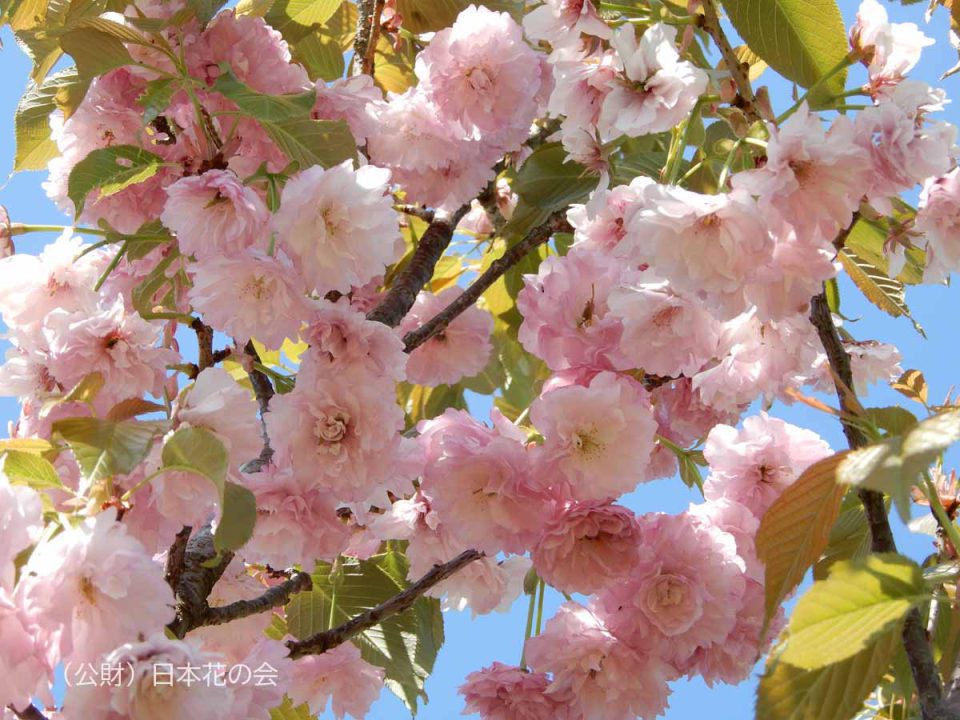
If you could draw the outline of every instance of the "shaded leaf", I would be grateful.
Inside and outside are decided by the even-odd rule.
[[[871,539],[869,527],[861,500],[855,490],[848,490],[842,502],[839,516],[830,532],[829,542],[820,559],[813,568],[813,580],[820,580],[828,576],[830,568],[838,561],[864,558],[871,551]]]
[[[118,475],[130,473],[144,460],[157,432],[156,425],[132,421],[118,422],[96,418],[69,418],[52,423],[53,437],[59,437],[69,446],[76,458],[84,477],[91,483]]]
[[[237,105],[241,112],[259,121],[283,121],[297,118],[308,119],[316,100],[316,90],[296,94],[274,95],[260,93],[237,79],[226,64],[222,64],[221,72],[213,86],[213,90],[225,96]]]
[[[292,118],[276,122],[266,121],[260,122],[264,129],[283,152],[302,169],[315,165],[319,165],[328,168],[356,157],[356,143],[345,121],[333,121],[313,120],[308,117]]]
[[[44,79],[41,84],[29,87],[20,100],[16,109],[15,122],[16,151],[14,161],[14,171],[46,169],[48,161],[59,155],[59,151],[51,136],[49,117],[58,107],[57,96],[67,88],[80,86],[80,80],[75,68],[69,68]]]
[[[162,158],[133,145],[117,145],[92,151],[73,167],[68,180],[68,195],[75,205],[77,218],[81,215],[87,197],[93,190],[98,190],[98,197],[107,197],[124,189],[153,177],[159,170],[163,163]]]
[[[851,248],[846,247],[837,255],[851,279],[869,301],[877,307],[893,317],[905,316],[912,322],[917,332],[926,337],[922,327],[914,320],[906,304],[904,285],[898,280],[887,277],[885,273],[859,256]]]
[[[914,400],[924,405],[928,403],[928,387],[924,376],[922,372],[918,370],[906,370],[897,381],[891,384],[891,387],[910,399]]]

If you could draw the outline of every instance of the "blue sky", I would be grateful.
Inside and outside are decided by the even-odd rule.
[[[858,340],[877,339],[895,343],[902,351],[904,368],[919,368],[926,374],[932,400],[941,400],[957,380],[957,359],[960,355],[960,341],[954,313],[960,306],[960,290],[956,287],[916,287],[908,291],[908,302],[917,320],[925,327],[929,340],[922,340],[905,318],[891,319],[863,300],[849,281],[841,281],[844,315],[859,319],[846,326]],[[469,612],[446,614],[447,641],[426,688],[431,700],[417,715],[424,720],[449,720],[459,715],[463,705],[455,690],[467,674],[496,660],[507,663],[519,662],[526,614],[526,602],[521,598],[508,613],[471,619]],[[666,717],[670,720],[698,720],[708,706],[712,720],[742,720],[753,716],[754,678],[735,687],[720,685],[708,689],[701,681],[675,683]],[[0,178],[5,178],[13,165],[13,111],[27,80],[29,64],[6,29],[0,33],[4,48],[0,56],[0,70],[4,79],[0,87]],[[37,223],[64,223],[68,222],[46,198],[40,186],[44,173],[22,173],[9,178],[0,189],[0,203],[8,208],[14,221]],[[949,95],[960,97],[960,75],[939,83],[938,77],[956,62],[956,55],[946,39],[946,11],[940,10],[926,32],[938,41],[927,52],[914,76],[945,88]],[[659,511],[678,512],[700,498],[676,478],[646,484],[626,498],[626,504],[637,512]],[[837,450],[845,445],[837,422],[804,406],[775,405],[771,413],[786,420],[816,430]],[[900,550],[918,560],[931,551],[930,538],[911,534],[894,519]],[[406,716],[405,708],[387,691],[369,714],[370,720],[398,720]],[[903,8],[897,3],[885,2],[894,20],[922,23],[926,2]],[[789,87],[767,72],[759,82],[770,83],[776,109],[788,107]],[[903,398],[887,388],[876,388],[867,398],[869,406],[898,404]],[[53,236],[34,235],[16,238],[20,252],[35,252]],[[0,421],[5,423],[16,418],[16,403],[10,398],[0,398]],[[841,9],[848,26],[855,16],[857,1],[841,0]],[[548,617],[563,598],[548,590],[546,613]],[[960,109],[949,105],[945,118],[960,125]],[[474,409],[485,415],[488,402],[477,402]]]

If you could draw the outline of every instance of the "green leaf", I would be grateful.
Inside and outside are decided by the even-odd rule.
[[[905,316],[911,321],[916,331],[926,338],[923,328],[913,318],[905,301],[905,287],[899,280],[889,278],[884,272],[859,256],[850,247],[846,247],[839,252],[839,258],[850,278],[872,304],[893,317]]]
[[[148,82],[144,90],[137,99],[137,103],[144,109],[143,121],[144,125],[148,125],[167,110],[174,94],[178,91],[180,86],[178,80],[174,78],[161,78]]]
[[[765,610],[767,619],[771,618],[782,602],[801,582],[808,568],[817,561],[828,544],[831,529],[839,514],[844,488],[836,482],[836,471],[845,454],[840,453],[816,462],[805,470],[793,485],[788,487],[763,516],[756,538],[757,556],[765,565]]]
[[[162,158],[133,145],[118,145],[92,151],[73,168],[68,179],[68,195],[75,205],[77,218],[81,215],[87,197],[93,190],[99,190],[98,197],[107,197],[124,189],[153,177],[163,164]]]
[[[374,77],[377,84],[386,91],[401,94],[418,82],[414,70],[416,55],[415,49],[409,41],[403,40],[398,50],[386,37],[381,36],[378,41],[374,62]]]
[[[843,483],[876,490],[890,494],[896,504],[905,522],[909,522],[910,512],[909,493],[918,476],[932,464],[943,452],[960,439],[960,409],[951,409],[925,419],[909,430],[902,436],[897,436],[849,452],[837,470],[837,480]]]
[[[850,658],[812,671],[796,668],[776,658],[769,665],[758,686],[755,715],[756,720],[850,720],[862,706],[864,701],[882,678],[901,642],[898,628],[893,628],[870,643]]]
[[[410,585],[406,580],[409,564],[399,545],[391,543],[380,553],[364,561],[344,557],[336,569],[319,562],[313,577],[313,590],[293,596],[285,608],[290,633],[301,639],[336,626],[398,594]],[[412,713],[416,712],[419,699],[427,700],[423,685],[433,669],[437,654],[444,641],[443,621],[438,600],[421,596],[410,610],[387,619],[352,639],[365,660],[386,670],[386,686],[401,699]]]
[[[58,108],[57,96],[66,88],[80,86],[80,80],[75,68],[69,68],[47,78],[39,85],[33,85],[27,89],[17,106],[15,121],[16,150],[14,162],[14,171],[29,170],[44,170],[48,162],[59,154],[56,144],[50,137],[51,133],[49,122],[50,115]]]
[[[597,185],[598,177],[576,162],[567,159],[565,149],[558,143],[548,143],[535,150],[521,167],[512,187],[522,200],[532,205],[550,212],[566,207],[570,204],[584,200]]]
[[[223,442],[212,432],[198,427],[182,427],[167,439],[162,450],[161,459],[164,469],[193,472],[210,480],[218,491],[221,508],[221,516],[214,535],[214,543],[217,550],[237,550],[251,538],[256,519],[256,499],[248,489],[227,480],[229,465],[229,454]]]
[[[790,620],[788,640],[779,659],[793,666],[808,670],[820,668],[851,658],[884,633],[897,625],[910,609],[928,598],[921,569],[912,561],[894,553],[871,554],[863,561],[837,563],[826,580],[816,582],[798,602]]]
[[[320,79],[327,81],[331,81],[342,77],[345,69],[345,62],[343,52],[338,43],[321,30],[305,37],[297,42],[292,48],[293,60],[305,67],[311,79],[315,80]]]
[[[814,580],[821,580],[828,576],[830,569],[837,561],[862,559],[871,551],[871,538],[868,524],[861,500],[855,490],[851,490],[846,493],[841,504],[839,516],[831,529],[828,544],[813,570]]]
[[[224,0],[187,0],[187,7],[192,9],[195,15],[202,25],[206,25],[226,3]]]
[[[132,421],[118,422],[96,418],[69,418],[53,423],[53,433],[67,444],[74,454],[85,478],[91,483],[131,472],[144,460],[157,432],[157,425]]]
[[[845,247],[853,251],[858,257],[867,262],[889,278],[888,260],[884,251],[884,246],[891,232],[890,221],[885,219],[871,220],[861,218],[854,226],[846,240]],[[923,282],[924,269],[926,265],[926,253],[917,247],[906,248],[904,267],[896,279],[907,285],[919,284]],[[903,203],[897,202],[896,220],[907,225],[915,214],[913,208]]]
[[[356,143],[345,121],[332,121],[314,120],[307,118],[293,118],[277,122],[262,121],[261,125],[271,138],[292,162],[296,162],[301,170],[317,164],[327,168],[356,158]]]
[[[80,77],[88,80],[106,73],[117,68],[136,64],[120,39],[98,29],[88,27],[68,31],[60,37],[59,41],[61,49],[74,59]]]
[[[847,36],[842,16],[835,0],[722,0],[730,20],[749,47],[775,70],[803,87],[811,87],[842,61],[848,52]],[[824,92],[817,94],[827,97],[840,94],[844,90],[846,73],[842,72],[825,81]]]
[[[15,438],[0,440],[0,452],[11,450],[15,450],[38,455],[54,450],[53,445],[46,440],[39,438]]]
[[[308,35],[315,29],[324,25],[337,11],[343,0],[275,0],[270,6],[264,17],[268,24],[280,32],[288,42],[294,42]]]
[[[313,720],[314,716],[309,712],[309,706],[305,703],[298,706],[294,706],[289,697],[285,696],[282,704],[279,706],[270,710],[270,720]],[[283,638],[277,638],[278,640]]]
[[[221,72],[213,86],[213,90],[225,96],[237,105],[241,112],[257,120],[277,122],[296,118],[309,119],[311,111],[316,101],[316,91],[312,90],[298,94],[276,95],[263,94],[251,88],[236,78],[227,65],[222,64]]]
[[[28,485],[37,491],[50,488],[63,488],[62,483],[55,468],[49,461],[34,453],[14,450],[5,450],[0,457],[2,464],[1,473],[6,475],[12,483]]]

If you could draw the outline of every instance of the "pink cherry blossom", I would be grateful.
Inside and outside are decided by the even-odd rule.
[[[165,189],[169,197],[160,218],[164,225],[176,234],[180,251],[203,260],[233,255],[254,244],[266,248],[269,213],[262,199],[249,187],[244,185],[233,172],[222,170],[209,170],[201,175],[182,178]]]
[[[331,290],[348,292],[353,285],[362,285],[380,273],[402,255],[403,245],[390,197],[385,194],[390,172],[370,165],[353,170],[351,160],[327,169],[315,166],[303,171],[289,180],[283,189],[280,209],[274,217],[273,229],[277,234],[278,244],[286,250],[307,281],[307,286],[323,294]]]
[[[342,300],[336,303],[324,301],[316,303],[313,314],[301,336],[311,347],[301,358],[301,377],[309,377],[317,373],[328,373],[349,368],[362,368],[372,376],[392,380],[403,380],[407,359],[401,339],[382,323],[367,320],[364,315],[348,302]]]
[[[604,101],[618,79],[619,62],[614,51],[596,52],[590,54],[569,50],[555,53],[550,57],[556,82],[548,102],[548,112],[551,116],[564,118],[561,128],[562,136],[565,140],[579,131],[594,135]]]
[[[552,518],[532,551],[533,562],[539,576],[554,587],[569,593],[576,592],[586,594],[594,593],[612,584],[629,572],[637,560],[640,532],[633,513],[626,508],[607,502],[570,503]]]
[[[544,435],[543,451],[547,464],[565,479],[573,497],[582,500],[600,500],[617,497],[632,490],[644,479],[653,449],[657,426],[648,394],[636,380],[610,372],[600,372],[587,386],[573,385],[543,393],[532,405],[530,415],[534,424]]]
[[[375,86],[372,76],[361,74],[346,78],[338,78],[328,85],[321,80],[316,83],[317,100],[312,113],[314,118],[328,120],[345,120],[357,142],[362,145],[369,138],[378,134],[378,127],[368,111],[372,103],[382,100],[382,91]]]
[[[762,168],[736,173],[732,179],[733,188],[745,190],[757,197],[763,211],[777,215],[793,226],[801,241],[832,240],[839,229],[849,225],[853,213],[859,206],[864,185],[868,183],[871,164],[869,154],[854,141],[854,126],[846,116],[839,116],[827,132],[819,116],[810,112],[804,102],[799,109],[778,128],[771,128],[771,137],[767,146],[767,161]]]
[[[389,101],[373,102],[368,111],[376,122],[377,130],[368,140],[368,151],[372,162],[378,165],[411,172],[424,172],[444,167],[457,154],[459,149],[465,142],[465,132],[456,121],[443,120],[438,116],[439,111],[426,94],[417,88],[411,88],[402,94],[389,96]]]
[[[623,328],[621,351],[630,367],[643,368],[647,373],[666,376],[693,375],[717,353],[719,324],[703,307],[702,303],[671,291],[669,282],[659,282],[653,277],[649,282],[633,285],[623,285],[613,290],[607,300],[611,315],[620,318]]]
[[[815,433],[762,413],[745,419],[741,430],[727,425],[717,425],[708,436],[703,453],[712,470],[704,485],[705,496],[708,500],[726,498],[740,502],[760,517],[786,488],[793,483],[808,466],[832,453],[830,447]]]
[[[495,662],[491,665],[469,674],[458,692],[464,696],[465,706],[464,713],[478,713],[483,720],[562,720],[567,717],[567,708],[546,693],[550,680],[545,674],[529,671],[522,668]]]
[[[638,42],[633,24],[626,23],[614,32],[611,43],[616,49],[623,71],[623,77],[618,79],[603,101],[598,127],[603,136],[612,138],[622,135],[634,137],[667,131],[678,125],[691,111],[699,96],[706,90],[708,79],[705,73],[690,62],[681,60],[676,48],[676,31],[674,27],[659,23],[649,26]]]
[[[902,375],[903,370],[899,363],[902,358],[901,353],[894,345],[872,340],[865,341],[845,341],[843,345],[850,357],[855,392],[862,397],[868,394],[871,386],[877,383],[890,384]],[[817,389],[827,392],[833,392],[835,387],[833,376],[830,372],[829,364],[825,355],[821,354],[816,361],[814,378]]]
[[[453,384],[477,374],[486,366],[493,349],[491,338],[494,326],[493,317],[487,312],[474,305],[454,319],[444,330],[428,340],[411,353],[407,367],[407,380],[412,383],[427,385]],[[410,311],[401,323],[400,330],[402,334],[413,330],[434,317],[462,293],[460,288],[450,287],[435,295],[422,290]]]
[[[677,444],[687,447],[706,435],[712,427],[721,422],[734,423],[740,414],[722,411],[705,403],[689,378],[680,378],[671,382],[660,385],[651,391],[651,400],[654,406],[658,427],[658,433]]]
[[[160,328],[144,320],[118,296],[110,302],[75,312],[54,309],[45,319],[44,334],[49,346],[47,366],[61,388],[70,389],[92,372],[100,372],[106,384],[96,399],[109,407],[113,402],[147,393],[157,396],[162,394],[166,365],[178,361],[177,353],[155,345],[160,338]]]
[[[553,679],[547,690],[548,695],[570,705],[577,716],[594,720],[633,720],[637,717],[654,717],[666,709],[669,692],[667,682],[677,677],[676,671],[658,657],[641,648],[633,648],[611,632],[596,608],[589,608],[568,601],[547,624],[543,633],[526,641],[526,660],[535,671],[552,674]]]
[[[736,542],[737,553],[744,562],[748,578],[761,584],[764,579],[764,566],[756,556],[755,537],[760,524],[759,518],[746,506],[734,500],[722,497],[690,506],[688,512],[690,516],[709,526],[717,528],[733,536]]]
[[[189,266],[193,283],[187,295],[195,310],[203,315],[204,321],[212,327],[233,337],[240,347],[253,336],[270,348],[279,348],[286,338],[296,339],[308,305],[305,297],[306,283],[297,271],[297,265],[280,254],[270,256],[254,249],[231,255],[222,255],[203,259]]]
[[[392,396],[384,394],[368,373],[356,368],[353,372],[325,373],[309,378],[300,377],[293,391],[274,397],[265,419],[278,462],[291,462],[295,478],[307,487],[314,484],[341,501],[361,501],[379,489],[390,477],[391,467],[399,445],[399,433],[403,427],[403,413]]]
[[[738,609],[745,590],[745,562],[737,555],[735,538],[717,528],[700,523],[686,513],[675,515],[651,513],[639,518],[642,535],[640,560],[627,580],[601,593],[598,600],[599,606],[608,613],[608,626],[619,636],[640,647],[658,647],[661,658],[675,664],[685,663],[698,648],[708,648],[724,641],[736,623]]]
[[[549,90],[550,75],[540,58],[523,40],[521,27],[506,13],[499,13],[482,6],[471,5],[461,12],[452,26],[437,33],[427,48],[417,55],[415,72],[420,81],[419,88],[426,92],[446,117],[461,123],[467,131],[477,137],[482,133],[509,132],[516,139],[500,143],[505,149],[523,141],[529,126]]]
[[[621,251],[620,243],[626,235],[625,227],[634,213],[642,206],[643,189],[655,184],[653,180],[645,176],[639,176],[626,185],[622,185],[607,189],[599,189],[593,192],[585,205],[573,204],[567,212],[567,219],[574,228],[575,247],[610,253],[629,260]]]
[[[25,567],[18,588],[23,594],[23,606],[28,616],[49,643],[49,659],[52,664],[62,661],[90,661],[122,643],[156,631],[173,618],[174,597],[170,588],[163,579],[161,566],[155,562],[140,542],[129,535],[125,526],[116,521],[116,513],[110,509],[74,527],[68,526],[59,534],[37,546]]]
[[[3,589],[12,590],[14,581],[14,561],[17,555],[39,540],[43,529],[42,501],[36,491],[24,485],[13,485],[3,470],[3,466],[7,461],[4,456],[0,460],[0,537],[4,538],[0,551],[0,593]]]
[[[196,668],[195,673],[203,673],[204,666],[222,664],[226,668],[224,656],[204,650],[197,639],[173,640],[158,632],[139,642],[133,642],[118,646],[98,660],[108,667],[122,668],[124,683],[75,683],[67,689],[64,705],[65,716],[95,720],[120,720],[124,718],[136,718],[140,720],[161,720],[172,717],[193,718],[197,720],[212,720],[231,714],[235,694],[222,675],[219,681],[203,682],[202,678],[188,683],[180,678],[185,667]]]
[[[927,263],[924,273],[924,281],[929,282],[939,282],[946,279],[951,272],[960,271],[960,168],[955,168],[945,175],[926,179],[920,198],[919,209],[916,218],[916,229],[924,234],[920,241],[927,251]]]
[[[438,517],[450,533],[467,547],[475,547],[492,555],[501,550],[521,552],[535,539],[543,523],[542,508],[546,500],[540,487],[536,485],[530,472],[529,458],[521,441],[515,436],[504,435],[479,423],[465,412],[449,409],[437,419],[422,421],[418,426],[420,443],[424,446],[427,460],[422,487]]]
[[[899,82],[918,62],[923,48],[934,44],[934,40],[924,35],[914,23],[890,23],[886,9],[876,0],[863,0],[858,9],[856,21],[850,30],[850,43],[854,50],[863,53],[863,61],[868,69],[871,87],[876,89]]]
[[[675,291],[704,296],[711,304],[711,309],[729,318],[745,309],[743,286],[757,268],[767,262],[772,249],[772,240],[754,201],[744,193],[738,192],[714,195],[704,195],[674,186],[650,187],[645,190],[646,205],[633,215],[621,244],[626,252],[637,261],[649,263],[661,277],[668,280]]]
[[[259,92],[277,94],[303,91],[311,86],[304,67],[292,63],[289,49],[280,32],[266,24],[263,18],[252,15],[237,15],[231,10],[219,13],[203,33],[203,40],[213,59],[213,65],[225,61],[240,80]]]
[[[610,293],[620,282],[624,274],[620,263],[603,253],[578,249],[564,256],[550,256],[540,264],[538,274],[524,276],[525,287],[517,297],[517,307],[524,319],[519,331],[519,340],[528,351],[544,360],[551,369],[558,370],[579,366],[624,367],[620,345],[623,322],[610,312],[607,301]]]
[[[257,522],[254,528],[254,535],[245,547],[245,552],[251,558],[276,568],[285,568],[300,564],[311,568],[314,560],[333,561],[345,548],[349,535],[349,528],[337,517],[335,504],[324,487],[302,487],[292,476],[291,472],[268,466],[246,482],[257,498]]]
[[[300,659],[295,663],[288,693],[295,705],[307,702],[313,715],[323,714],[329,704],[335,717],[341,720],[348,714],[356,718],[362,718],[366,716],[372,703],[378,698],[383,686],[385,672],[363,660],[357,647],[349,641],[319,655],[310,655]]]
[[[606,39],[611,36],[611,29],[600,17],[591,0],[545,0],[524,17],[523,30],[530,39],[536,41],[545,40],[554,48],[576,45],[580,40],[580,36],[584,34]]]
[[[262,445],[261,429],[257,418],[258,406],[251,392],[240,385],[223,368],[209,367],[200,372],[193,385],[178,399],[174,412],[175,419],[183,425],[202,428],[214,433],[223,441],[230,453],[232,463],[238,466],[256,456]]]
[[[32,697],[41,694],[46,695],[49,681],[50,670],[44,657],[43,648],[32,625],[22,610],[4,587],[0,585],[0,636],[4,639],[0,647],[0,707],[11,705],[22,708],[29,704]]]

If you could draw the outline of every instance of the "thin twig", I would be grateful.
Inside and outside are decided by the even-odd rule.
[[[408,588],[377,606],[352,618],[338,627],[311,636],[303,640],[286,642],[291,658],[295,659],[312,654],[321,654],[344,643],[354,636],[380,623],[388,618],[401,613],[412,607],[417,600],[433,587],[451,576],[470,563],[482,557],[483,553],[476,550],[467,550],[449,562],[435,566],[419,580]]]
[[[476,302],[483,293],[500,277],[536,247],[548,241],[554,232],[572,232],[563,211],[557,211],[544,223],[530,231],[521,241],[506,251],[460,295],[439,313],[421,326],[405,335],[404,340],[406,352],[411,352],[432,337],[443,331],[453,320]]]
[[[263,445],[259,456],[244,465],[241,469],[246,473],[256,473],[271,462],[273,456],[273,452],[268,433],[265,418],[266,413],[269,412],[269,403],[276,392],[268,376],[257,368],[255,364],[262,363],[261,359],[251,339],[246,345],[244,351],[250,362],[248,373],[259,407]]]
[[[750,83],[749,74],[749,65],[741,63],[734,50],[722,29],[718,13],[713,0],[702,0],[702,7],[704,12],[702,26],[718,46],[725,63],[737,88],[738,94],[737,100],[734,104],[740,108],[752,123],[761,119],[757,104],[757,100]]]
[[[857,417],[857,405],[850,360],[834,323],[824,291],[812,298],[810,319],[816,329],[834,375],[837,394],[842,412],[840,421],[851,450],[869,445],[868,437],[848,418]],[[902,633],[902,640],[917,690],[922,716],[926,720],[956,720],[960,714],[950,709],[944,701],[943,686],[919,610],[914,608],[905,617]],[[870,530],[872,551],[879,553],[898,552],[889,522],[882,492],[860,488],[858,495],[864,508]]]
[[[398,274],[382,301],[366,315],[369,320],[377,321],[392,327],[396,327],[414,304],[418,294],[432,277],[436,266],[450,242],[457,224],[469,210],[469,204],[465,204],[452,213],[440,210],[436,210],[434,218],[420,240],[407,267]]]
[[[195,318],[190,325],[196,334],[198,345],[198,374],[214,364],[214,355],[212,346],[214,333],[212,328],[202,322],[199,318]]]
[[[312,579],[308,573],[296,572],[292,577],[270,588],[256,598],[249,600],[239,600],[225,606],[208,608],[201,619],[200,625],[204,626],[224,624],[239,619],[264,612],[280,605],[285,605],[293,594],[312,589]]]
[[[395,206],[396,210],[403,213],[420,219],[430,224],[434,219],[435,215],[435,211],[422,205],[400,204]]]
[[[21,710],[19,710],[12,704],[6,706],[21,720],[48,720],[46,716],[37,708],[32,704]]]
[[[356,36],[354,44],[354,57],[359,60],[358,69],[359,73],[373,75],[375,54],[379,33],[381,15],[385,4],[385,0],[360,0],[358,4],[358,16]]]

